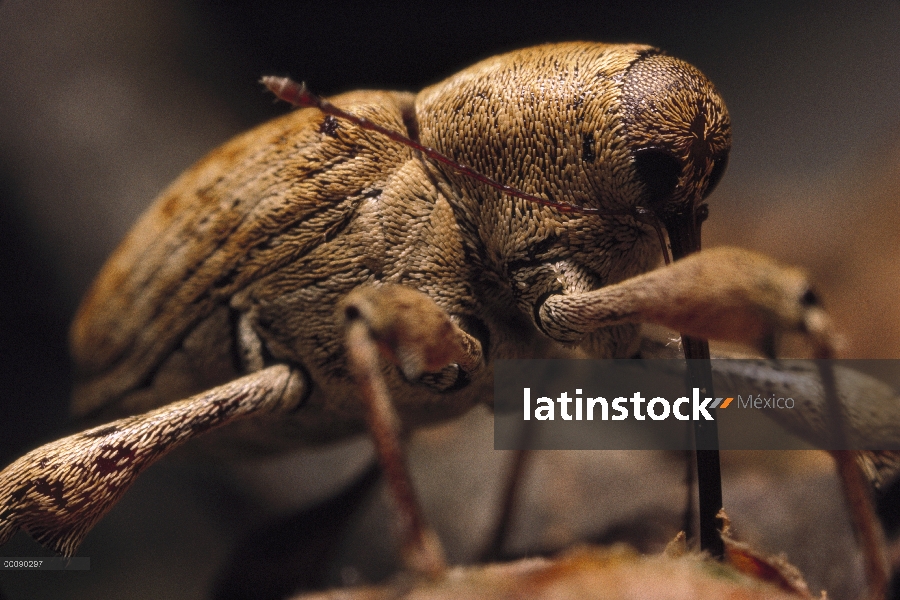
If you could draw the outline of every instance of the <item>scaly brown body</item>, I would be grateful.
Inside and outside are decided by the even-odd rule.
[[[607,219],[561,213],[504,196],[436,166],[401,145],[306,108],[259,127],[215,151],[166,190],[109,261],[82,305],[72,330],[72,348],[80,376],[74,403],[76,413],[132,414],[153,408],[230,380],[266,363],[283,362],[302,367],[310,375],[312,391],[304,406],[279,427],[307,443],[362,430],[362,414],[346,375],[341,336],[332,313],[339,300],[358,285],[396,283],[422,290],[489,349],[488,359],[547,355],[555,344],[534,323],[534,310],[547,295],[589,291],[648,270],[659,260],[654,232],[626,216]],[[332,99],[339,106],[395,130],[404,131],[473,168],[529,192],[609,209],[633,206],[644,198],[627,139],[629,109],[623,98],[628,66],[657,53],[646,47],[567,44],[541,47],[490,59],[418,94],[355,92]],[[411,425],[452,416],[487,398],[488,369],[470,382],[449,372],[436,385],[417,385],[396,377],[390,382],[395,400]],[[636,327],[627,325],[591,334],[590,349],[595,356],[623,356],[632,349]],[[727,150],[729,135],[724,107],[714,94],[708,102],[719,110],[715,142]]]

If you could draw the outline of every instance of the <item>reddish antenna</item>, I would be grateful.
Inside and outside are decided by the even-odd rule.
[[[349,121],[364,129],[374,131],[420,152],[431,159],[444,165],[479,182],[494,188],[507,195],[523,199],[544,206],[552,207],[564,213],[605,216],[630,216],[642,223],[652,226],[655,230],[659,239],[666,265],[670,262],[667,246],[659,221],[651,211],[642,207],[617,210],[602,210],[597,208],[578,206],[564,202],[554,201],[523,192],[513,187],[503,184],[424,145],[400,133],[386,128],[363,117],[358,116],[341,109],[309,90],[305,83],[298,83],[286,77],[264,76],[261,81],[277,98],[299,107],[316,108],[326,114]]]

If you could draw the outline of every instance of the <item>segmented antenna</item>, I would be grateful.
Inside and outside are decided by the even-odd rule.
[[[618,210],[602,210],[598,208],[586,207],[551,200],[523,192],[513,187],[503,184],[424,145],[400,133],[384,127],[367,119],[345,111],[309,90],[305,83],[298,83],[286,77],[264,76],[261,81],[277,98],[299,107],[316,108],[325,113],[348,121],[364,129],[377,132],[397,142],[419,151],[427,157],[475,180],[498,190],[502,193],[541,205],[554,208],[564,213],[605,216],[631,216],[639,222],[653,227],[657,234],[666,265],[670,262],[668,249],[660,222],[651,211],[642,207],[636,207]]]

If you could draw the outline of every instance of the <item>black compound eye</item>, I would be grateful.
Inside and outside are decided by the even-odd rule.
[[[728,154],[715,161],[713,168],[709,177],[709,181],[706,189],[703,195],[704,199],[711,194],[720,181],[726,169],[728,161]]]
[[[816,293],[812,289],[807,289],[804,293],[800,300],[801,305],[804,307],[820,306],[821,303]]]
[[[647,190],[651,204],[660,203],[672,197],[677,186],[682,170],[682,164],[677,158],[667,151],[650,148],[636,151],[634,155],[634,162],[639,178]]]

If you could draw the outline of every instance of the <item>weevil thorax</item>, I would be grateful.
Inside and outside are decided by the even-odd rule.
[[[416,109],[422,142],[505,184],[550,200],[615,212],[643,206],[663,219],[672,214],[693,213],[723,173],[731,143],[730,122],[725,105],[712,84],[694,67],[648,46],[575,43],[538,46],[487,59],[424,91],[417,98]],[[487,266],[513,280],[513,286],[534,288],[532,294],[585,290],[618,281],[652,268],[660,259],[659,241],[653,230],[628,216],[603,216],[566,213],[505,195],[462,175],[441,168],[442,175],[457,191],[453,202],[480,242]],[[530,275],[513,273],[529,263],[535,266]],[[536,275],[539,264],[546,278],[556,279],[541,283]]]

